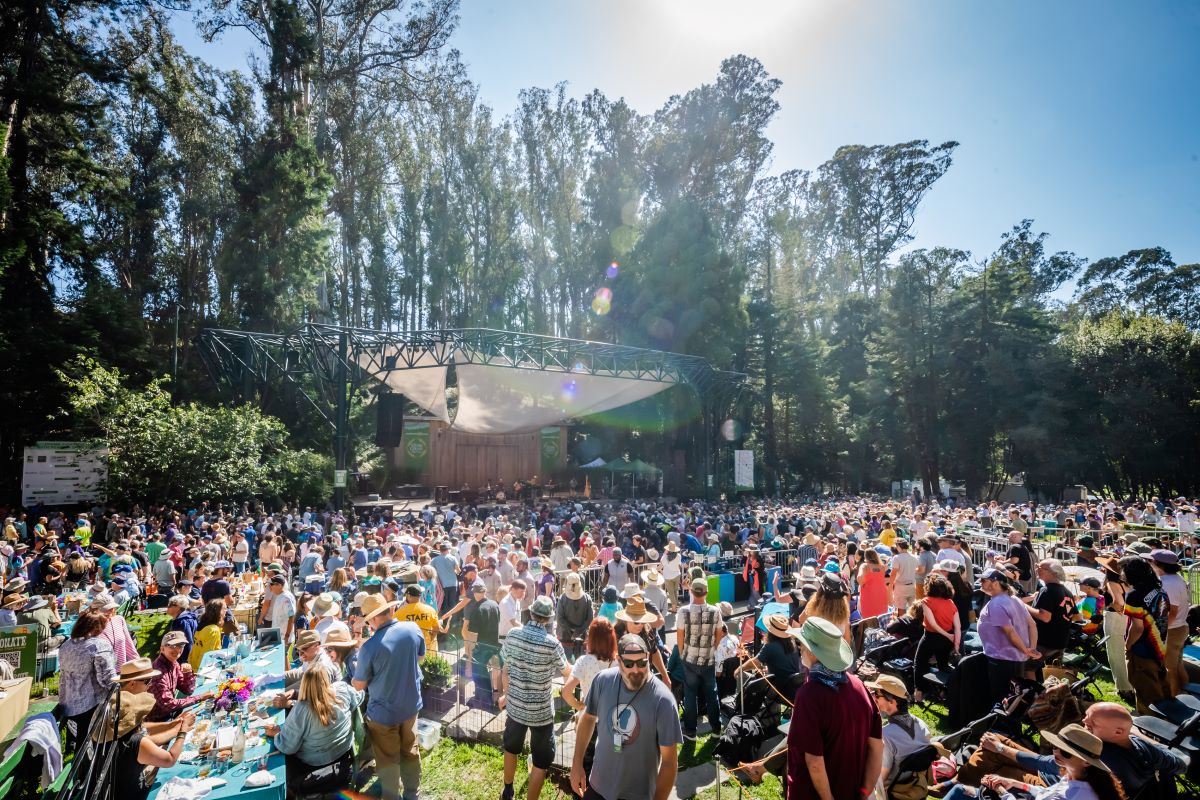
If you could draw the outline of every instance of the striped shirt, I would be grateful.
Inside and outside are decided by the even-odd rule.
[[[543,726],[554,722],[553,693],[553,681],[568,665],[562,645],[540,624],[531,622],[509,632],[503,643],[501,656],[509,677],[506,704],[507,715],[516,722],[529,726]]]

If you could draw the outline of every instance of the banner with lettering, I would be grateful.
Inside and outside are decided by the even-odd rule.
[[[431,426],[429,422],[405,421],[402,440],[402,446],[404,465],[423,473],[428,470],[430,447]]]
[[[13,667],[14,677],[34,677],[37,663],[37,644],[38,634],[36,626],[21,625],[20,626],[0,628],[0,660],[6,661]]]
[[[553,474],[560,464],[561,456],[561,429],[557,427],[543,427],[541,431],[540,451],[541,455],[541,475],[543,482],[548,476]]]

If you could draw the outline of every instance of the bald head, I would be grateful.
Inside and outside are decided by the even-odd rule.
[[[1089,707],[1084,718],[1084,726],[1102,741],[1128,747],[1133,720],[1131,713],[1122,705],[1111,702],[1099,702]]]

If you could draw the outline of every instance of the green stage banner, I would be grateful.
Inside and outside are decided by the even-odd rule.
[[[561,447],[560,427],[546,427],[541,429],[541,441],[540,445],[541,459],[541,471],[543,480],[555,472],[560,463]]]
[[[8,662],[13,667],[14,677],[34,677],[37,663],[37,626],[21,626],[0,628],[0,659]]]
[[[405,421],[403,431],[402,446],[405,466],[426,472],[428,468],[430,448],[430,441],[431,425],[427,422]]]

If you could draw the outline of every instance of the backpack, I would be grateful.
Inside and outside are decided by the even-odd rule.
[[[719,741],[714,750],[714,754],[720,757],[730,764],[736,765],[754,761],[765,734],[761,723],[756,717],[745,715],[734,715],[724,727]]]

